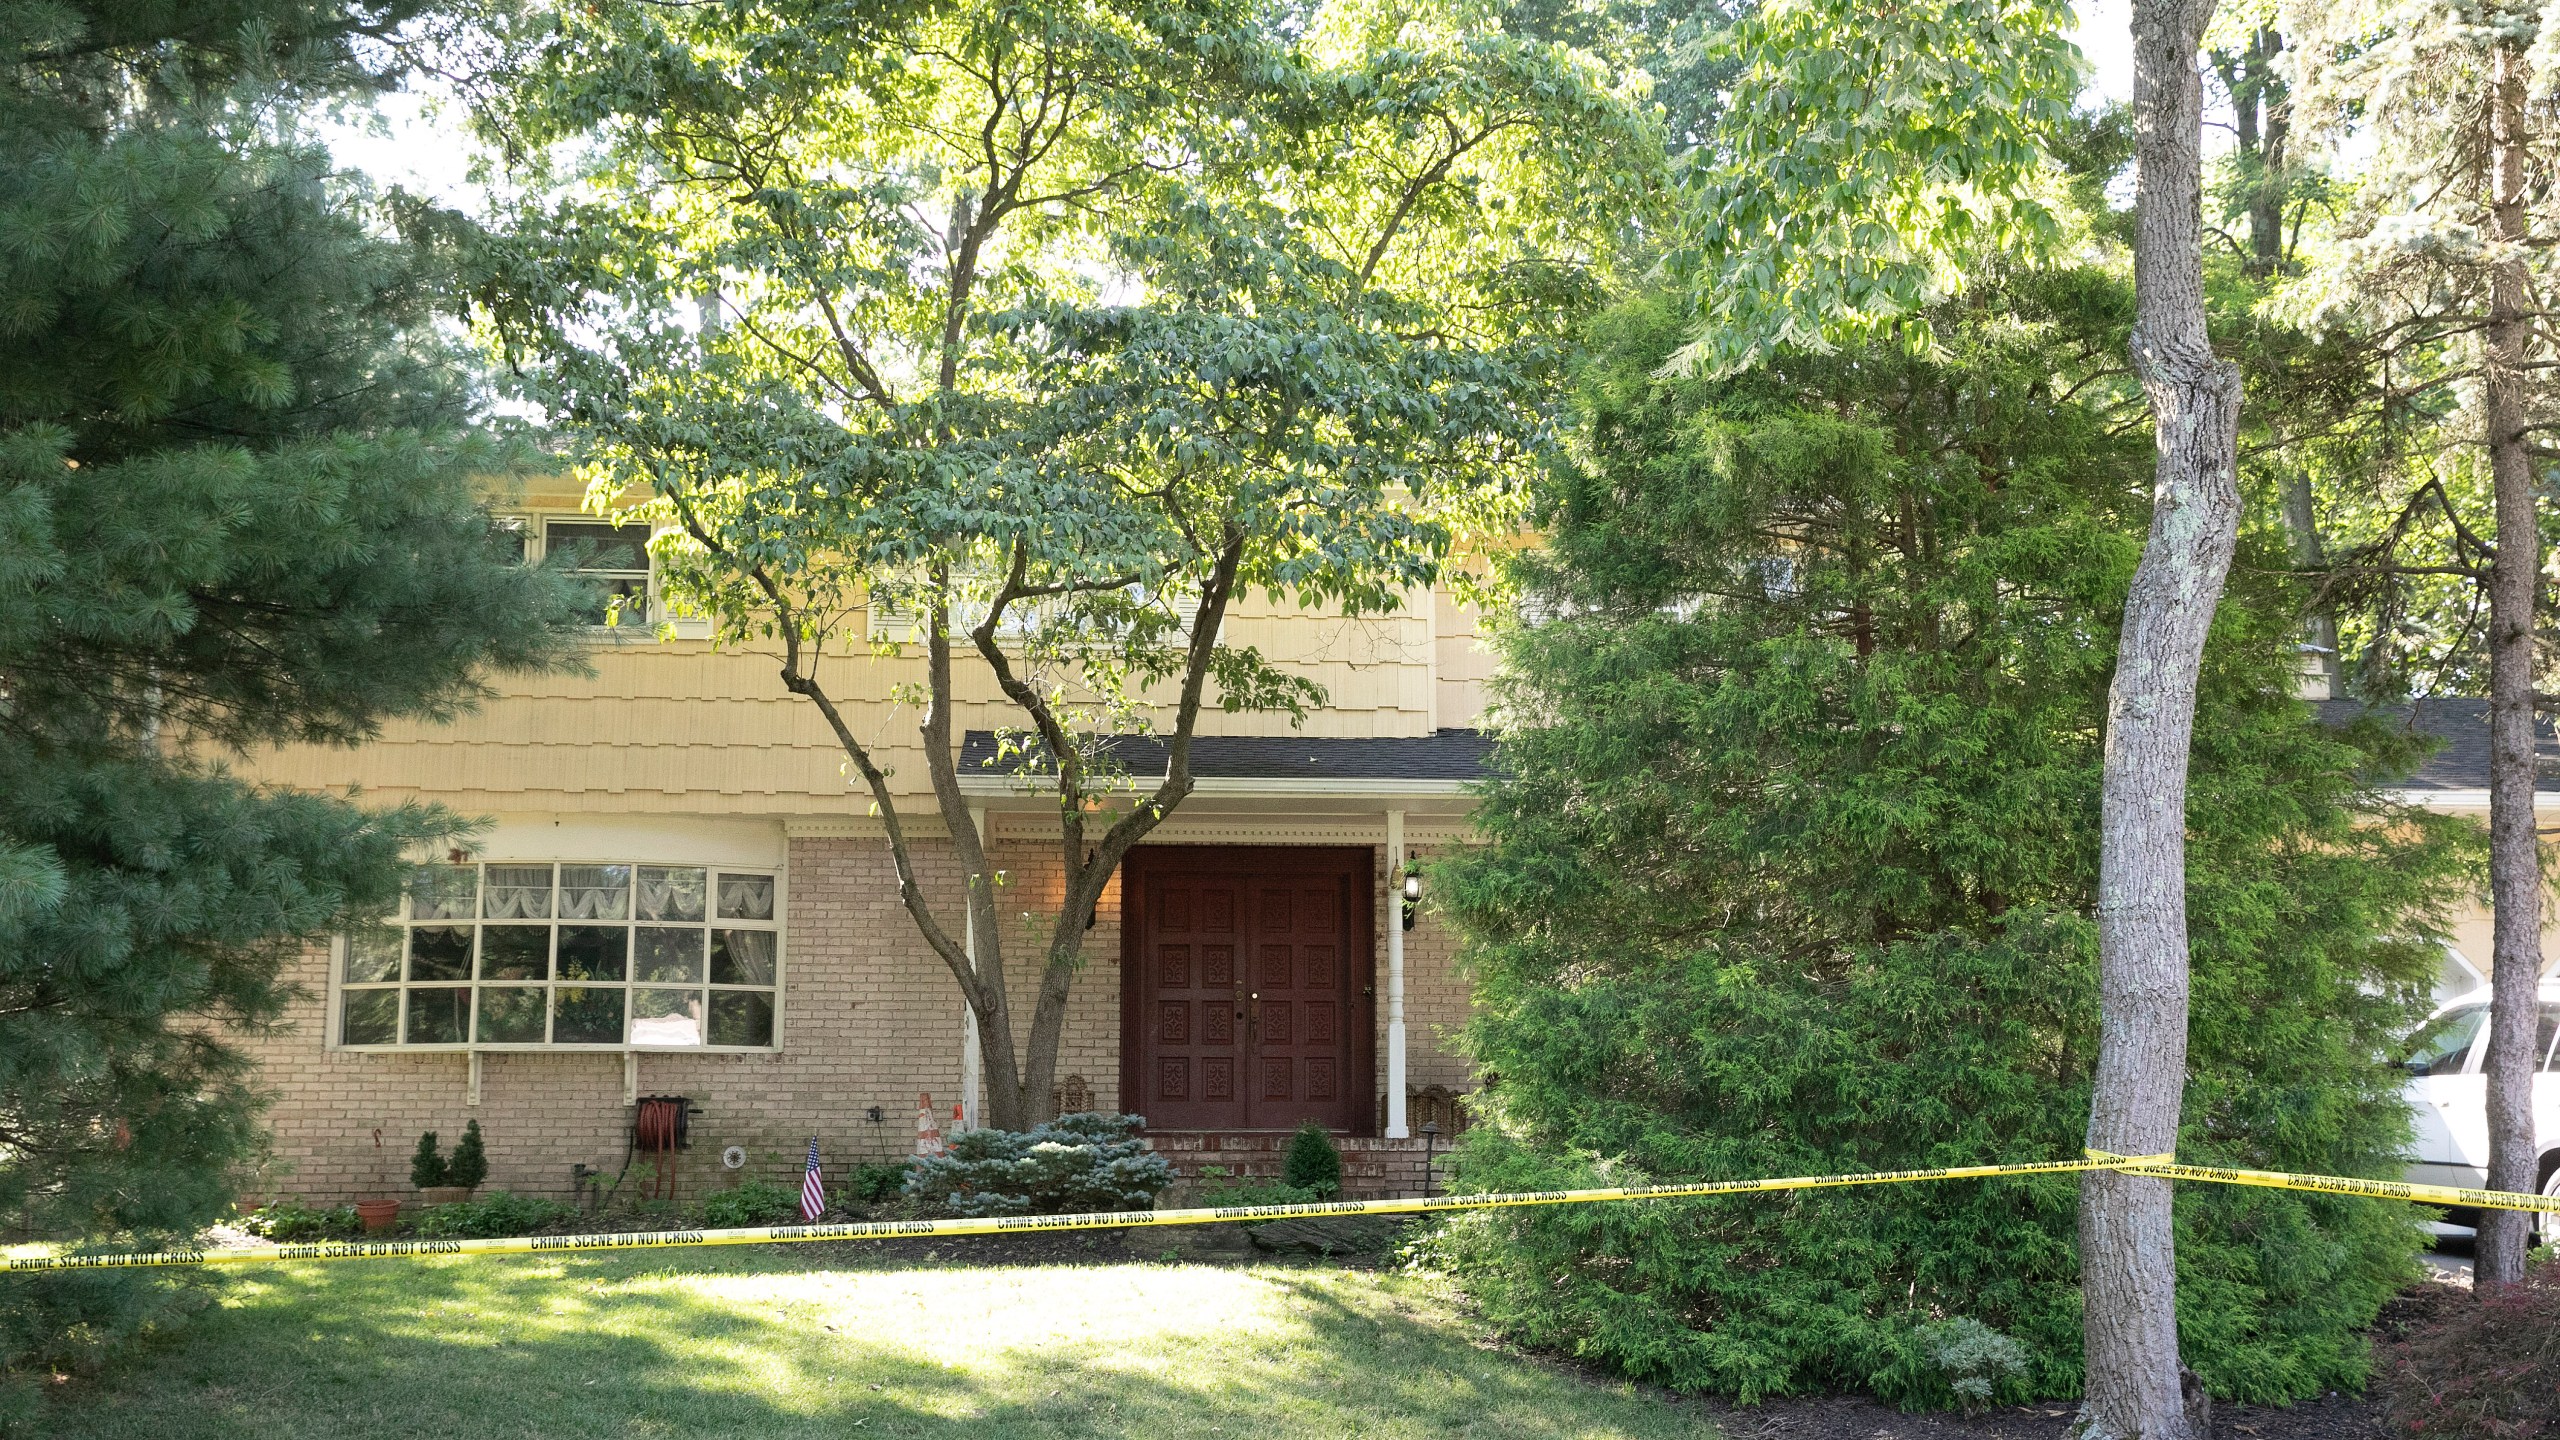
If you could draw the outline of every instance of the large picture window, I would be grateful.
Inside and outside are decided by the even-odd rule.
[[[538,1047],[771,1049],[775,1042],[781,959],[776,882],[773,872],[676,865],[494,862],[420,867],[397,916],[346,937],[338,980],[337,1043],[349,1047]]]

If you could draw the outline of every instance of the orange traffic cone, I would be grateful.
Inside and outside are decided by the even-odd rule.
[[[914,1153],[920,1158],[932,1158],[943,1154],[945,1146],[942,1133],[936,1121],[930,1093],[920,1093],[917,1120],[917,1135]]]

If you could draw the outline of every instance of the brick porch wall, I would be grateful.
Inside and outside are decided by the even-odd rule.
[[[833,1168],[910,1153],[917,1092],[930,1091],[945,1122],[959,1091],[962,1006],[954,983],[896,900],[894,870],[884,841],[802,837],[789,842],[783,1048],[777,1055],[640,1055],[639,1093],[686,1095],[702,1108],[675,1171],[680,1199],[734,1182],[717,1157],[733,1143],[749,1151],[748,1174],[794,1184],[811,1134]],[[308,992],[278,1032],[243,1040],[273,1096],[274,1166],[251,1187],[255,1199],[281,1195],[334,1202],[375,1194],[408,1196],[407,1159],[421,1130],[437,1129],[449,1147],[468,1120],[479,1120],[490,1154],[489,1188],[566,1197],[573,1163],[600,1167],[608,1179],[623,1165],[630,1112],[623,1104],[621,1054],[486,1053],[480,1106],[466,1106],[467,1058],[458,1054],[405,1055],[330,1051],[326,1046],[327,954],[311,952],[291,976]],[[1120,894],[1117,882],[1106,893],[1072,990],[1058,1074],[1084,1076],[1098,1108],[1118,1107]],[[1445,930],[1428,911],[1407,941],[1410,1083],[1467,1088],[1467,1070],[1440,1037],[1464,1018],[1466,995]],[[1039,846],[1007,843],[990,855],[1009,880],[1000,896],[1017,1033],[1028,1031],[1044,939],[1061,890],[1055,860]],[[919,845],[920,877],[949,915],[958,916],[958,865],[945,845]],[[1384,926],[1397,923],[1381,856],[1377,983],[1384,986]],[[634,1161],[624,1195],[644,1190],[651,1162]],[[1393,1183],[1419,1185],[1419,1153]],[[871,1125],[864,1112],[876,1104],[886,1121]]]
[[[1149,1136],[1150,1148],[1167,1159],[1180,1179],[1176,1190],[1166,1199],[1175,1204],[1199,1203],[1194,1184],[1204,1169],[1214,1167],[1231,1177],[1275,1182],[1282,1177],[1291,1135],[1260,1133],[1169,1132]],[[1448,1143],[1417,1138],[1394,1140],[1372,1137],[1340,1137],[1336,1142],[1343,1168],[1341,1199],[1380,1199],[1446,1192],[1439,1175],[1432,1176],[1426,1191],[1426,1159],[1435,1167],[1448,1153]]]

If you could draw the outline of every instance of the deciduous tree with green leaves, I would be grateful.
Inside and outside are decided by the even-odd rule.
[[[1733,73],[1710,140],[1683,174],[1682,224],[1671,256],[1697,311],[1692,338],[1674,359],[1684,369],[1727,374],[1785,347],[1819,350],[1888,333],[1924,349],[1930,334],[1926,306],[1962,289],[1963,258],[2006,247],[2029,254],[2058,233],[2044,185],[2049,138],[2070,116],[2083,63],[2067,37],[2068,8],[2047,0],[1931,0],[1881,9],[1852,0],[1769,0],[1717,35],[1708,49]]]
[[[1240,0],[878,7],[776,0],[739,6],[564,8],[515,38],[523,56],[483,113],[533,177],[557,182],[486,249],[490,318],[541,399],[578,434],[600,498],[639,487],[677,532],[660,546],[671,595],[711,615],[724,644],[778,647],[782,685],[823,715],[888,834],[905,907],[974,1015],[992,1124],[1021,1129],[1044,1118],[1087,915],[1122,857],[1190,793],[1192,736],[1206,707],[1299,712],[1322,697],[1308,681],[1220,633],[1243,596],[1377,614],[1432,578],[1460,530],[1495,518],[1546,435],[1558,360],[1620,226],[1643,206],[1665,147],[1643,108],[1584,54],[1477,25],[1467,10],[1341,2],[1304,11]],[[1011,705],[1022,770],[1055,795],[1064,893],[1021,1035],[989,865],[960,784],[953,704],[982,675]],[[931,794],[922,825],[947,835],[969,880],[964,917],[918,883],[916,808],[843,704],[884,687],[842,659],[904,643],[921,650],[922,677],[910,687]],[[1166,773],[1134,786],[1112,761],[1111,738],[1145,729],[1162,739]]]

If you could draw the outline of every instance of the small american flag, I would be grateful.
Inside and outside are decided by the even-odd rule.
[[[801,1196],[801,1212],[805,1222],[814,1223],[826,1210],[818,1141],[814,1136],[810,1143]]]

